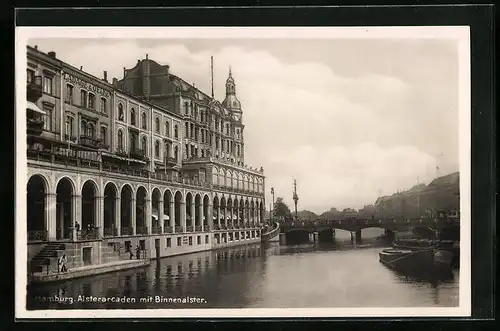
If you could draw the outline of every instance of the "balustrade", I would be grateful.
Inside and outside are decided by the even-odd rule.
[[[195,231],[197,232],[201,232],[202,230],[202,226],[201,225],[197,225],[196,227],[195,225]]]
[[[175,229],[175,233],[182,233],[184,232],[184,228],[181,226],[176,226]]]
[[[121,230],[121,235],[132,235],[133,233],[133,227],[122,227]]]
[[[186,232],[193,232],[193,229],[194,227],[190,225],[188,226],[186,226]]]
[[[89,229],[81,229],[81,230],[77,232],[77,239],[80,240],[93,240],[100,239],[99,232],[99,228],[95,227],[97,228]]]
[[[162,233],[161,229],[162,230],[160,226],[153,226],[152,229],[152,233],[155,234],[160,234]]]
[[[148,234],[148,227],[144,227],[144,226],[142,227],[137,227],[136,230],[136,234],[139,235],[144,235]]]
[[[48,233],[46,230],[38,230],[34,231],[28,231],[28,241],[47,241]]]
[[[104,236],[106,237],[110,237],[117,236],[117,228],[113,227],[114,228],[104,228]]]
[[[164,233],[173,233],[174,228],[171,226],[166,226],[168,227],[164,227]]]

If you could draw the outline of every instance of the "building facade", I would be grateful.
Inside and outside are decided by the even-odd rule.
[[[236,97],[234,80],[230,72],[227,82],[227,98],[221,103],[169,73],[168,68],[147,59],[140,61],[134,69],[124,70],[125,79],[108,83],[106,71],[98,78],[59,60],[54,52],[44,53],[35,48],[27,47],[27,140],[28,172],[27,207],[28,271],[35,273],[46,267],[57,272],[57,261],[44,258],[49,250],[57,255],[66,254],[71,268],[96,265],[129,258],[129,252],[138,247],[148,259],[260,241],[260,230],[264,217],[264,169],[254,169],[244,164],[243,128],[241,106]]]

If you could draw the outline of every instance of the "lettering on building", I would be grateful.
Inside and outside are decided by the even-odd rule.
[[[87,90],[103,96],[107,98],[109,98],[111,94],[112,93],[100,87],[94,85],[88,82],[77,77],[71,75],[65,72],[64,77],[65,81],[69,82],[75,85],[77,85]]]

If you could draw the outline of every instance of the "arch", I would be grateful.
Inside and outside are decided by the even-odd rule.
[[[70,185],[71,185],[71,189],[74,195],[74,192],[76,192],[76,185],[72,178],[71,178],[68,176],[64,175],[57,179],[55,183],[56,191],[61,181],[66,180],[67,180]]]
[[[91,183],[93,186],[94,187],[96,196],[99,196],[100,194],[99,190],[99,186],[96,182],[95,180],[91,179],[87,179],[85,180],[84,180],[80,191],[83,191],[84,186],[88,183]]]
[[[232,186],[230,187],[238,189],[239,187],[238,175],[237,172],[233,171],[232,176]]]
[[[121,227],[121,235],[133,235],[132,222],[132,214],[133,202],[135,194],[133,189],[131,185],[127,184],[123,184],[120,190],[120,205]]]
[[[160,218],[160,206],[160,200],[163,200],[163,195],[162,195],[160,190],[156,187],[155,186],[152,190],[151,200],[152,212],[152,221],[151,219],[152,228],[158,230],[162,225],[163,219]],[[162,232],[158,232],[152,231],[154,233],[160,233]]]
[[[181,217],[181,211],[183,199],[183,195],[180,191],[176,191],[174,195],[174,201],[175,221],[175,225],[176,227],[180,227],[181,225],[181,220],[180,215]]]
[[[244,191],[248,191],[248,186],[249,188],[248,181],[248,176],[245,174],[243,178],[243,189]]]
[[[232,187],[232,172],[230,170],[226,170],[225,175],[225,186],[228,187]]]
[[[48,234],[47,232],[48,228],[47,223],[48,221],[46,212],[47,208],[47,201],[46,196],[49,191],[49,183],[45,176],[39,174],[35,174],[30,177],[27,184],[27,222],[28,240],[48,240]]]
[[[148,192],[144,186],[138,186],[136,193],[136,234],[147,234],[148,232],[146,219],[147,209],[146,200],[147,202]]]
[[[192,212],[192,206],[194,206],[194,198],[192,193],[191,192],[187,192],[185,197],[186,201],[185,207],[186,209],[186,216],[187,226],[192,227],[190,226],[194,226],[194,216]]]
[[[112,236],[117,235],[116,228],[116,218],[118,190],[117,186],[111,181],[105,184],[104,189],[104,220],[103,224],[104,228],[104,236]]]
[[[81,193],[82,204],[81,209],[82,233],[87,232],[94,231],[97,225],[98,211],[97,200],[99,195],[98,186],[93,180],[89,179],[84,182],[82,186]]]
[[[164,135],[168,137],[170,136],[170,123],[167,119],[167,121],[165,121],[165,130]]]
[[[69,239],[73,225],[74,215],[73,207],[74,201],[73,197],[76,191],[74,182],[67,176],[62,176],[58,181],[56,185],[56,232],[56,239]]]

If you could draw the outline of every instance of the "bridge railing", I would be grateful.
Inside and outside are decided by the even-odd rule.
[[[307,227],[340,225],[343,226],[374,226],[392,224],[400,225],[405,224],[411,225],[439,223],[450,224],[458,223],[461,221],[456,218],[427,218],[420,217],[422,218],[400,218],[378,219],[373,218],[367,219],[350,218],[330,220],[328,219],[302,220],[296,220],[289,222],[284,222],[281,227]]]
[[[261,238],[262,236],[262,240],[268,240],[274,237],[279,234],[280,230],[280,226],[278,222],[275,222],[272,229],[264,233],[262,233]]]

